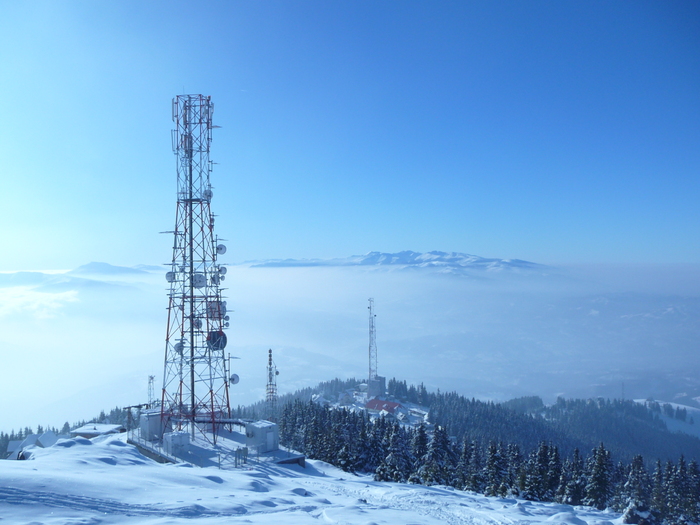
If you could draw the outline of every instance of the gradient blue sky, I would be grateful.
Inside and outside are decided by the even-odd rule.
[[[0,0],[0,151],[2,190],[0,194],[1,270],[72,268],[95,259],[121,265],[168,262],[173,239],[157,232],[173,229],[175,206],[175,161],[170,142],[170,100],[179,93],[201,93],[213,96],[217,129],[212,146],[218,234],[229,240],[228,262],[268,258],[339,257],[371,251],[440,250],[551,263],[700,263],[700,4],[696,2],[428,2],[402,1],[178,2],[174,1],[54,2]]]

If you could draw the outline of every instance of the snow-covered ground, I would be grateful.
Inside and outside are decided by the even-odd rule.
[[[0,461],[0,524],[66,525],[129,524],[241,523],[264,524],[415,524],[526,525],[540,523],[551,525],[608,525],[621,523],[619,515],[585,508],[487,497],[446,488],[375,482],[368,476],[354,476],[319,461],[308,461],[306,468],[253,462],[245,469],[227,470],[155,463],[141,455],[134,447],[125,443],[123,435],[88,440],[80,438],[59,441],[54,447],[34,450],[32,459],[24,461]]]
[[[682,421],[673,417],[666,415],[663,410],[658,414],[659,418],[665,423],[670,432],[680,432],[700,438],[700,409],[682,404],[660,400],[655,401],[662,406],[668,404],[675,410],[680,409],[685,410],[687,414],[686,420]],[[643,399],[635,399],[637,403],[648,406],[647,400]],[[699,401],[696,397],[695,402]]]

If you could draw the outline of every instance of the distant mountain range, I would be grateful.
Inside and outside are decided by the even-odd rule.
[[[261,261],[250,261],[252,267],[306,267],[329,266],[390,266],[401,269],[424,268],[431,268],[446,273],[457,273],[467,270],[504,271],[544,269],[544,265],[517,259],[507,259],[485,258],[464,253],[435,251],[424,253],[409,251],[403,251],[396,253],[386,253],[373,251],[363,255],[357,255],[344,258],[322,259],[281,259]]]
[[[68,272],[69,274],[84,275],[109,275],[140,274],[146,273],[143,268],[144,268],[143,264],[135,268],[117,266],[102,262],[91,262]]]
[[[408,269],[431,269],[440,273],[457,274],[472,271],[499,272],[504,271],[514,272],[551,269],[544,265],[517,259],[486,258],[465,253],[434,251],[423,253],[408,250],[395,253],[373,251],[363,255],[354,255],[349,257],[326,259],[284,259],[252,260],[242,263],[254,268],[315,267],[333,267],[376,266],[399,270]],[[36,271],[28,272],[16,272],[0,274],[0,286],[33,285],[48,281],[60,280],[65,281],[68,276],[133,276],[167,271],[166,265],[148,265],[142,264],[132,267],[118,266],[102,262],[92,262],[66,272],[48,274]]]

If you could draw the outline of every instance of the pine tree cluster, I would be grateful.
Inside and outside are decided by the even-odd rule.
[[[677,462],[658,463],[653,474],[649,474],[641,455],[635,456],[630,463],[613,462],[610,451],[601,443],[584,458],[576,447],[568,457],[563,458],[558,447],[544,440],[530,450],[521,448],[518,444],[495,441],[484,443],[476,439],[451,440],[444,425],[436,425],[430,433],[424,424],[412,428],[384,418],[371,419],[366,412],[327,407],[311,402],[297,400],[284,406],[280,419],[280,440],[283,445],[303,453],[309,458],[323,460],[349,472],[373,473],[376,480],[432,485],[444,485],[494,496],[523,498],[528,500],[592,506],[602,510],[608,508],[624,513],[624,523],[682,525],[700,522],[700,470],[695,459],[687,464],[682,455]]]
[[[615,457],[630,462],[637,453],[649,458],[673,459],[682,456],[700,458],[700,441],[697,437],[680,433],[670,433],[660,417],[662,408],[656,402],[639,403],[629,400],[589,399],[559,399],[552,406],[544,406],[541,399],[533,396],[502,403],[497,403],[465,398],[457,393],[425,392],[423,385],[417,387],[407,386],[405,382],[392,379],[387,384],[388,393],[398,400],[421,404],[428,407],[430,422],[447,428],[449,435],[461,440],[466,439],[484,442],[495,441],[518,444],[522,449],[532,449],[542,441],[554,441],[564,455],[571,455],[574,449],[589,450],[603,441]],[[684,418],[685,409],[671,411],[677,419]]]

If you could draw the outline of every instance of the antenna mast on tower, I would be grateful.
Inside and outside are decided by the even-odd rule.
[[[220,284],[225,278],[226,268],[218,263],[218,257],[226,253],[226,248],[214,233],[214,217],[209,206],[213,196],[210,180],[212,165],[209,155],[212,132],[213,105],[210,97],[201,95],[180,95],[173,99],[172,116],[176,128],[172,133],[173,150],[177,157],[177,206],[171,267],[165,278],[170,283],[161,410],[163,429],[190,430],[194,439],[196,428],[206,437],[205,432],[210,432],[215,443],[219,426],[230,419],[229,381],[224,350],[228,339],[223,330],[229,326],[225,303],[222,299]]]
[[[266,400],[268,415],[267,413],[268,420],[275,421],[277,414],[277,391],[276,376],[279,374],[272,358],[272,350],[269,348],[269,355],[267,371],[268,373],[267,390]]]

